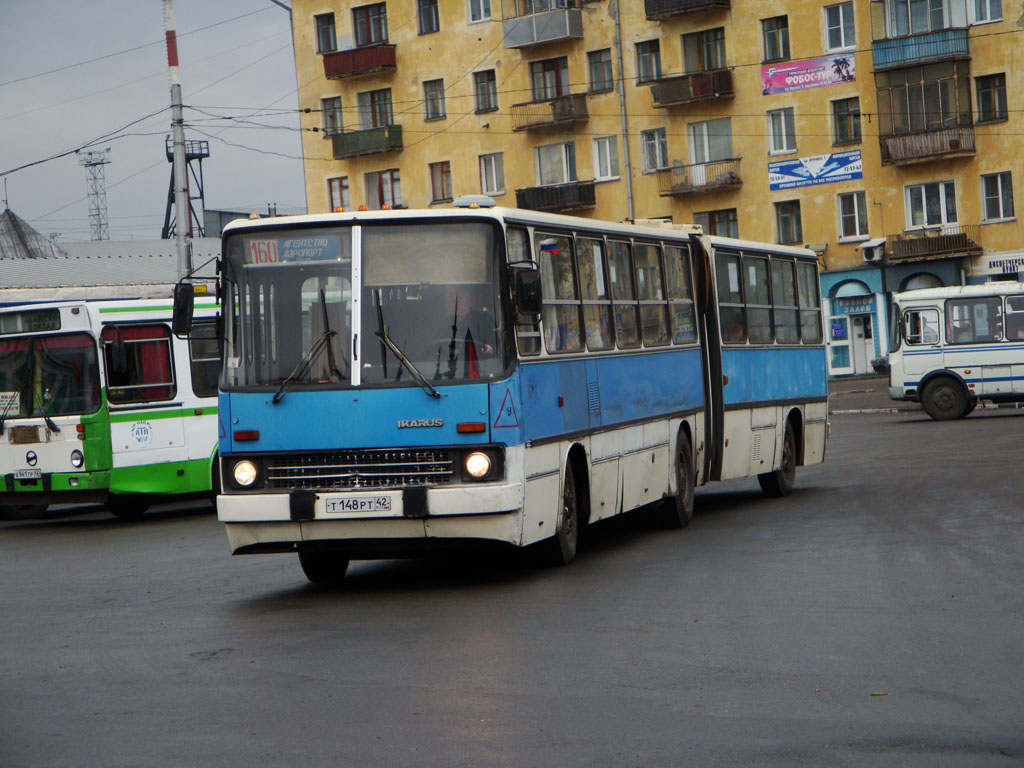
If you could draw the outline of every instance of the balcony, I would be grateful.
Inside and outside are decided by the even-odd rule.
[[[732,81],[731,70],[723,69],[696,73],[661,79],[651,86],[651,90],[654,106],[660,108],[717,99],[732,98],[734,94]]]
[[[559,185],[530,187],[516,190],[516,204],[518,208],[541,211],[562,211],[595,207],[595,185],[592,181],[577,181]]]
[[[505,48],[522,48],[549,42],[583,37],[581,0],[502,0],[502,34]]]
[[[956,126],[952,127],[898,135],[880,136],[881,159],[882,165],[907,165],[939,159],[971,155],[975,154],[975,146],[973,126]]]
[[[944,226],[940,229],[927,229],[887,236],[887,250],[891,261],[910,261],[943,258],[981,255],[983,251],[980,241],[981,226],[976,225],[964,225],[960,226]]]
[[[548,100],[523,103],[511,106],[511,122],[513,131],[536,130],[563,126],[583,122],[589,119],[585,94],[572,94]]]
[[[401,125],[388,125],[376,128],[332,135],[333,153],[334,160],[382,153],[403,149]]]
[[[719,10],[728,10],[730,6],[730,0],[645,0],[645,8],[647,20],[656,20],[693,13],[705,12]]]
[[[968,29],[964,28],[951,28],[927,33],[873,41],[872,45],[873,63],[875,69],[888,69],[950,59],[969,57]]]
[[[396,45],[383,43],[325,54],[323,58],[325,77],[329,79],[339,79],[387,71],[394,71],[396,67]]]
[[[741,187],[743,183],[739,171],[739,157],[695,164],[674,166],[658,172],[659,196],[669,196],[734,189]]]

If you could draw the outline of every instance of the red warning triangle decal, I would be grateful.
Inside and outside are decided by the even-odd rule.
[[[513,399],[509,388],[506,388],[506,392],[499,412],[493,424],[493,428],[514,428],[519,426],[518,419],[514,406]]]

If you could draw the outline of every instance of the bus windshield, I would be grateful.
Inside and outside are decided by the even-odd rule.
[[[225,247],[225,275],[228,288],[225,363],[225,387],[287,387],[418,386],[496,378],[508,368],[510,361],[497,275],[497,227],[487,222],[426,222],[363,224],[358,239],[349,225],[308,229],[241,233],[230,237]]]
[[[96,343],[93,337],[84,333],[0,338],[0,415],[4,418],[83,414],[95,412],[100,407],[100,389]]]

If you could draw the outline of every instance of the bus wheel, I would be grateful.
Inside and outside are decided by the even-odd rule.
[[[299,551],[298,558],[303,572],[310,583],[321,585],[338,585],[344,580],[349,564],[349,559],[341,557],[334,553],[327,551]]]
[[[135,520],[141,518],[148,508],[150,503],[144,495],[124,494],[122,495],[112,495],[107,498],[106,505],[109,511],[115,516],[123,520]]]
[[[684,431],[679,432],[675,461],[676,485],[676,494],[669,498],[664,500],[658,513],[658,521],[663,527],[675,529],[686,527],[692,520],[694,508],[694,490],[695,482],[692,452],[690,441]]]
[[[546,542],[546,560],[552,565],[556,566],[567,565],[575,559],[579,535],[579,523],[576,487],[571,464],[566,463],[565,471],[562,504],[555,535]]]
[[[980,401],[976,397],[968,400],[968,402],[964,411],[959,418],[965,417],[974,411]]]
[[[921,396],[921,404],[930,417],[937,420],[950,420],[959,418],[966,414],[968,406],[968,399],[963,387],[959,382],[947,376],[943,376],[932,380],[924,389]]]
[[[782,497],[788,495],[794,487],[796,471],[796,442],[791,422],[787,420],[783,442],[783,453],[780,467],[776,470],[758,475],[758,479],[761,489],[767,496],[776,497]]]

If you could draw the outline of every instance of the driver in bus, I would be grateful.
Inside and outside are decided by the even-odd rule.
[[[452,286],[445,317],[452,319],[449,353],[449,364],[454,367],[458,359],[462,361],[462,376],[469,378],[476,378],[480,376],[480,358],[494,358],[498,344],[495,320],[490,311],[484,306],[477,306],[467,286]]]

